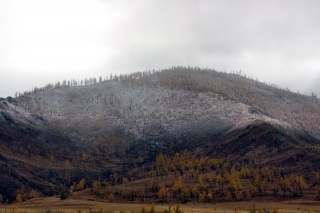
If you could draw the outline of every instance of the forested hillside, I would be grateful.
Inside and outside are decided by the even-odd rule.
[[[113,121],[107,122],[112,125],[121,125],[128,129],[134,129],[135,133],[139,134],[144,126],[155,125],[156,121],[162,125],[170,125],[170,118],[178,121],[181,114],[188,119],[193,116],[197,117],[205,113],[209,115],[215,110],[214,115],[218,112],[225,117],[232,116],[232,112],[228,112],[229,105],[242,103],[249,107],[251,112],[260,113],[268,117],[284,123],[290,127],[301,129],[320,137],[320,105],[319,100],[315,94],[303,95],[275,85],[263,83],[250,77],[242,76],[241,72],[223,73],[208,69],[176,67],[167,70],[138,72],[130,75],[111,76],[106,78],[100,77],[98,82],[95,78],[79,82],[66,80],[62,83],[50,84],[42,88],[34,88],[32,93],[26,93],[19,98],[24,107],[35,113],[51,119],[65,120],[64,117],[68,117],[70,122],[86,118],[93,119],[103,116]],[[195,104],[194,108],[187,108]]]
[[[295,177],[309,177],[308,184],[318,185],[314,178],[319,171],[320,103],[315,94],[299,94],[274,85],[260,82],[238,72],[224,73],[213,70],[188,67],[174,67],[165,70],[138,72],[128,75],[117,75],[81,80],[68,80],[35,88],[30,91],[16,94],[15,98],[0,99],[0,144],[2,148],[0,152],[0,167],[5,172],[0,180],[2,184],[0,191],[9,202],[14,200],[17,194],[23,194],[23,200],[32,197],[29,193],[34,190],[40,195],[51,195],[74,186],[73,191],[78,187],[73,182],[81,184],[81,189],[98,185],[115,185],[132,180],[172,175],[183,178],[197,178],[208,173],[211,177],[230,175],[234,178],[235,173],[246,179],[260,177],[262,182],[267,178],[269,183],[271,178],[261,172],[257,174],[258,169],[266,168],[277,180],[291,174]],[[167,167],[177,154],[184,155],[186,152],[191,159],[203,159],[210,162],[214,161],[210,167],[206,168],[188,163],[173,168]],[[243,200],[242,190],[223,188],[234,179],[225,179],[225,183],[207,183],[211,187],[218,187],[213,193],[228,195],[228,199]],[[207,197],[209,192],[200,186],[202,191],[191,196],[199,197],[206,193]],[[265,193],[269,192],[277,184],[266,185]],[[292,193],[302,197],[302,190],[295,189]],[[184,188],[171,193],[178,198]],[[242,185],[248,187],[248,182],[242,181]],[[163,190],[175,190],[164,186]],[[236,173],[248,169],[247,173]],[[258,191],[262,195],[261,185]],[[160,187],[152,190],[159,191]],[[250,196],[255,195],[252,190]]]

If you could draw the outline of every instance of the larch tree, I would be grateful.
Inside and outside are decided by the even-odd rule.
[[[93,187],[93,191],[95,194],[99,194],[100,192],[101,186],[101,182],[99,180],[95,180],[97,181],[94,181],[92,185]]]
[[[81,159],[83,164],[83,168],[87,162],[89,157],[88,156],[85,152],[82,154],[82,155]]]
[[[283,192],[283,196],[285,197],[286,190],[287,192],[290,188],[290,183],[289,179],[285,178],[282,178],[282,176],[279,180],[279,187]]]
[[[81,190],[85,189],[86,182],[84,178],[82,178],[82,180],[76,185],[76,189],[77,191],[81,191]]]
[[[297,188],[296,190],[297,194],[297,195],[301,197],[306,189],[307,189],[308,185],[307,184],[302,176],[296,176],[295,179],[296,184]]]
[[[198,199],[200,203],[204,203],[205,202],[206,194],[204,192],[199,194],[199,199]]]
[[[180,197],[183,203],[186,203],[190,201],[190,193],[188,189],[187,188],[183,188],[181,193]]]
[[[172,188],[173,194],[178,195],[176,194],[180,194],[183,186],[182,178],[180,175],[176,181],[175,180],[173,185]]]
[[[38,196],[38,192],[36,192],[36,191],[32,189],[29,196],[31,199],[34,198],[36,198]]]
[[[103,208],[104,207],[100,206],[98,212],[99,213],[103,213],[104,211],[103,212]]]
[[[147,213],[147,211],[145,205],[142,205],[141,208],[140,213]]]
[[[262,182],[262,187],[264,194],[265,198],[267,196],[267,192],[268,184],[269,182],[267,178],[265,178]]]
[[[157,194],[159,199],[164,202],[165,201],[166,201],[169,196],[169,192],[167,188],[163,185],[161,185],[161,187],[158,192]]]
[[[108,197],[109,202],[113,203],[115,199],[114,195],[112,194],[114,193],[110,193]]]
[[[207,195],[207,201],[210,202],[213,200],[213,194],[210,190]]]
[[[155,208],[154,203],[152,203],[150,209],[149,213],[156,213],[156,212]]]
[[[73,183],[71,186],[70,184],[69,191],[70,195],[71,193],[75,192],[75,185]]]
[[[19,193],[16,195],[16,202],[18,203],[22,203],[23,201],[22,195]]]

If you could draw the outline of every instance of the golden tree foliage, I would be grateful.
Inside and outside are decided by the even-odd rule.
[[[262,182],[262,184],[261,185],[265,196],[267,196],[267,192],[268,184],[269,182],[267,178],[265,178]]]
[[[169,196],[169,192],[167,188],[163,185],[161,185],[161,187],[158,192],[157,194],[159,199],[163,201],[167,201],[166,200]]]
[[[281,177],[279,180],[279,188],[283,191],[283,195],[285,198],[285,193],[286,191],[290,190],[291,183],[290,183],[289,179]]]
[[[156,213],[156,212],[155,208],[154,203],[152,203],[150,209],[149,213]]]
[[[168,174],[168,170],[167,165],[168,165],[166,161],[167,158],[161,153],[160,154],[156,159],[156,165],[157,175],[161,177],[162,178],[163,176]]]
[[[236,170],[234,166],[231,169],[230,173],[227,177],[227,184],[225,189],[229,191],[229,193],[227,193],[226,197],[229,196],[230,193],[231,197],[236,198],[236,200],[242,200],[242,188],[240,180],[239,172]]]
[[[108,197],[109,202],[113,203],[115,199],[114,195],[112,194],[114,193],[110,193]]]
[[[308,186],[306,182],[305,183],[305,179],[301,176],[295,176],[295,178],[293,182],[294,183],[293,185],[293,189],[296,194],[296,195],[301,197],[306,189],[307,189]]]
[[[74,184],[70,186],[69,189],[69,193],[71,193],[75,192],[75,185]]]
[[[168,209],[163,210],[163,212],[161,213],[172,213],[173,211],[170,205],[168,208]]]
[[[98,212],[99,213],[103,213],[104,211],[103,212],[103,208],[104,207],[100,206]]]
[[[81,190],[85,189],[86,182],[84,178],[82,178],[82,180],[76,185],[76,189],[77,191],[81,191]]]
[[[193,197],[198,198],[201,192],[200,188],[201,190],[201,188],[199,184],[197,183],[193,185],[191,189],[191,191],[193,195]]]
[[[280,169],[274,166],[257,168],[252,164],[243,164],[243,162],[235,162],[231,159],[227,159],[224,161],[218,159],[203,157],[196,158],[194,154],[186,151],[180,152],[182,153],[175,154],[171,157],[161,154],[161,161],[166,162],[171,165],[168,168],[175,178],[171,185],[167,188],[162,185],[158,193],[158,198],[163,201],[166,200],[167,192],[171,192],[171,196],[182,200],[182,190],[187,189],[190,194],[190,198],[195,198],[201,202],[210,201],[215,198],[212,194],[219,194],[224,196],[229,201],[234,200],[239,201],[244,200],[249,200],[258,193],[262,196],[272,195],[276,196],[279,190],[282,190],[284,197],[288,191],[293,196],[302,196],[308,186],[302,176],[293,175],[285,178],[278,178],[281,174],[278,169]],[[246,191],[241,190],[243,189],[242,182],[248,183]],[[153,185],[156,185],[152,179],[148,187],[150,191]],[[274,179],[278,179],[279,180],[278,184],[274,184]],[[315,176],[316,182],[319,178],[319,174]],[[244,179],[252,179],[249,181],[241,181]],[[209,168],[203,164],[210,164]],[[183,184],[188,181],[187,185]],[[182,171],[183,177],[180,172],[180,171]]]
[[[230,201],[232,198],[232,196],[229,190],[225,189],[224,192],[225,197],[226,201]]]
[[[172,188],[173,194],[175,194],[175,195],[180,193],[183,187],[183,183],[182,178],[180,175],[177,180],[174,181]]]
[[[181,199],[183,203],[189,202],[190,200],[190,193],[188,189],[187,188],[183,188],[180,195],[180,199]]]
[[[82,155],[82,160],[85,164],[86,163],[88,159],[88,155],[84,152]]]
[[[140,213],[147,213],[147,211],[145,205],[142,205],[141,208]]]
[[[213,196],[212,192],[210,192],[207,194],[207,198],[208,202],[211,202],[213,200]]]
[[[16,202],[18,203],[22,203],[23,201],[22,195],[19,193],[16,195]]]
[[[176,208],[173,208],[173,212],[176,213],[182,213],[184,212],[180,209],[180,205],[177,205]]]
[[[34,198],[38,197],[38,192],[36,192],[36,191],[32,189],[29,196],[31,199]]]
[[[129,182],[128,178],[123,178],[123,182],[122,180],[123,184],[127,184]]]
[[[99,194],[100,192],[101,187],[101,183],[98,179],[98,181],[94,181],[92,185],[93,185],[93,191],[95,194]]]
[[[206,196],[205,193],[200,193],[199,195],[199,199],[198,199],[200,203],[204,203],[205,201]]]

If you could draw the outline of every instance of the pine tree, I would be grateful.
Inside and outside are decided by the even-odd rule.
[[[60,194],[60,200],[62,201],[66,199],[67,199],[68,196],[66,192],[65,191],[61,191]]]

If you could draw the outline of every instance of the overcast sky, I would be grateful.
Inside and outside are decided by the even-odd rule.
[[[292,0],[261,1],[223,0],[219,1],[153,0],[140,1],[98,0],[0,0],[0,97],[13,96],[16,91],[23,92],[35,86],[39,87],[67,79],[80,79],[146,70],[167,68],[174,65],[207,67],[222,71],[240,70],[244,73],[262,81],[274,83],[304,93],[316,92],[320,96],[320,1]]]

